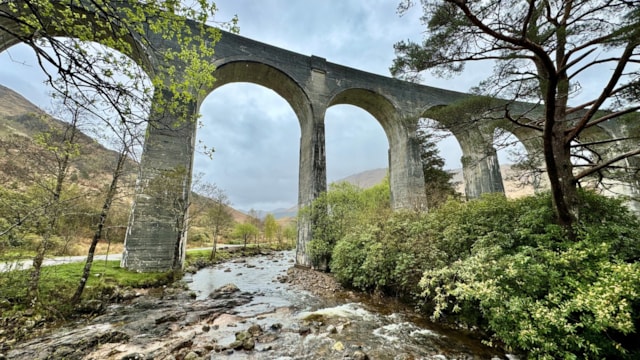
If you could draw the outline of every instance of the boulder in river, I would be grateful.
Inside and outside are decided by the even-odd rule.
[[[229,284],[224,285],[214,290],[209,294],[209,298],[214,299],[227,299],[231,297],[231,295],[235,293],[240,291],[238,287],[234,284],[233,283],[229,283]]]

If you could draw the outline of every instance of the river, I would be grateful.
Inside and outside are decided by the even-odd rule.
[[[124,290],[118,297],[119,301],[110,304],[97,315],[86,317],[26,340],[0,345],[0,359],[133,360],[277,359],[281,360],[350,359],[356,360],[483,359],[514,359],[497,350],[483,346],[480,341],[462,332],[444,329],[426,321],[406,306],[392,299],[373,297],[343,290],[326,274],[294,268],[294,252],[288,251],[239,259],[200,270],[183,278],[183,282],[165,288],[144,290]],[[24,332],[39,332],[46,322],[30,321]]]
[[[212,291],[226,284],[233,283],[241,290],[255,294],[250,303],[234,308],[236,320],[218,327],[219,343],[229,343],[233,341],[236,333],[257,324],[263,329],[270,329],[275,324],[285,330],[278,333],[278,338],[271,343],[259,344],[253,352],[235,351],[226,355],[227,359],[338,359],[351,358],[354,353],[365,354],[371,359],[496,359],[515,358],[484,346],[477,340],[462,333],[441,328],[422,319],[408,307],[390,299],[383,299],[346,292],[335,293],[330,291],[325,296],[315,295],[296,286],[278,282],[287,278],[287,271],[293,264],[294,252],[283,252],[267,257],[261,256],[200,270],[190,278],[189,288],[202,300]]]

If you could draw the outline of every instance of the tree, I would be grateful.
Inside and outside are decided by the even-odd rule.
[[[295,246],[295,241],[297,238],[297,221],[294,221],[285,226],[282,230],[282,235],[284,239],[288,240],[288,244],[294,244]]]
[[[103,125],[112,126],[113,134],[117,137],[119,142],[117,145],[118,149],[116,162],[113,169],[110,182],[107,189],[99,215],[88,251],[82,275],[77,288],[71,300],[72,305],[80,302],[86,284],[89,278],[93,262],[95,252],[98,242],[102,239],[110,212],[111,208],[119,189],[119,183],[125,172],[127,161],[130,161],[134,151],[134,147],[141,138],[141,134],[127,125],[126,119],[118,119],[122,121],[105,121]]]
[[[252,208],[251,208],[248,213],[249,219],[248,221],[257,229],[257,231],[254,235],[254,239],[256,246],[259,246],[258,243],[262,227],[263,227],[263,223],[260,218],[260,215],[258,211]]]
[[[420,143],[420,156],[425,182],[425,188],[428,206],[430,208],[436,207],[445,202],[447,198],[456,194],[455,186],[451,182],[453,175],[451,172],[444,170],[445,161],[440,155],[439,150],[435,141],[435,136],[433,131],[435,127],[431,121],[422,121],[417,132],[417,138]]]
[[[207,205],[206,218],[207,224],[211,227],[213,234],[213,242],[212,251],[210,256],[210,260],[215,260],[218,241],[220,233],[232,225],[234,221],[231,213],[229,207],[231,203],[228,198],[225,192],[214,184],[204,184],[201,188],[202,195],[207,197],[212,201]]]
[[[134,0],[109,1],[33,0],[8,1],[0,5],[0,28],[5,44],[23,43],[34,51],[39,65],[48,77],[47,83],[59,94],[68,98],[70,89],[80,89],[77,100],[80,105],[90,104],[96,95],[104,99],[120,117],[129,117],[138,110],[148,108],[155,90],[161,89],[171,93],[176,101],[161,104],[165,111],[180,115],[185,120],[194,115],[184,112],[190,103],[201,98],[203,92],[212,85],[214,65],[209,63],[214,51],[214,45],[220,36],[219,28],[206,26],[212,19],[217,9],[214,3],[203,0],[198,0],[187,5],[171,0],[154,0],[141,2]],[[172,45],[159,47],[152,42],[158,39],[172,40]],[[227,23],[218,23],[236,31],[236,18]],[[156,103],[162,99],[155,97]]]
[[[34,138],[34,142],[44,149],[43,156],[39,158],[40,166],[46,171],[42,174],[33,174],[36,177],[41,179],[36,181],[40,191],[38,192],[40,200],[38,206],[41,210],[40,216],[34,220],[39,224],[42,239],[37,247],[30,276],[28,288],[28,297],[33,304],[37,303],[41,269],[46,253],[53,236],[57,234],[60,221],[69,199],[64,196],[66,181],[73,159],[79,155],[79,146],[78,139],[80,131],[79,126],[84,114],[80,109],[70,108],[63,103],[62,108],[68,111],[69,121],[62,132],[52,128],[50,131],[37,134]]]
[[[348,182],[333,183],[327,192],[323,193],[307,207],[301,209],[299,216],[308,216],[312,219],[313,229],[312,227],[313,237],[307,247],[314,268],[324,271],[328,271],[335,245],[346,235],[353,231],[356,227],[372,219],[387,217],[390,210],[390,195],[388,176],[384,181],[368,189],[363,190]]]
[[[264,222],[264,229],[265,237],[267,242],[271,242],[273,239],[277,234],[279,225],[277,223],[275,218],[273,214],[270,213],[266,215]]]
[[[494,74],[479,86],[485,95],[516,101],[528,101],[531,105],[520,115],[504,107],[504,116],[517,125],[538,131],[542,138],[544,159],[550,183],[557,222],[569,230],[579,217],[577,195],[578,182],[613,166],[622,166],[620,161],[639,154],[637,140],[625,143],[622,136],[606,142],[608,150],[619,144],[618,152],[604,151],[589,157],[582,156],[604,142],[588,141],[587,131],[609,120],[616,119],[624,123],[637,122],[640,104],[640,71],[637,66],[640,61],[640,0],[564,1],[532,0],[527,2],[494,0],[480,1],[452,0],[421,0],[424,11],[424,21],[428,29],[426,37],[421,44],[409,41],[398,42],[395,46],[398,55],[390,70],[396,76],[412,77],[429,68],[437,75],[448,75],[460,73],[467,62],[492,61],[494,65]],[[589,89],[582,89],[579,80],[589,72],[598,72],[600,82]],[[590,97],[576,105],[570,105],[570,101],[578,95]],[[403,0],[399,8],[404,11],[415,3],[411,0]],[[595,96],[585,91],[594,89]],[[537,110],[541,116],[533,116]]]
[[[237,223],[234,228],[232,235],[234,237],[243,239],[243,253],[245,252],[248,240],[252,236],[256,236],[259,232],[258,228],[251,223]]]

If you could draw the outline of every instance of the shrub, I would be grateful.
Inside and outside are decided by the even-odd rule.
[[[383,182],[369,189],[363,190],[347,182],[332,184],[329,191],[320,195],[310,206],[301,211],[301,216],[310,216],[313,224],[312,233],[312,239],[307,246],[310,259],[315,267],[327,271],[337,242],[361,224],[372,223],[372,219],[386,216],[389,210],[390,196],[389,183],[387,178]]]
[[[493,340],[510,348],[526,351],[532,358],[603,358],[632,356],[626,347],[629,343],[625,336],[634,333],[640,296],[640,266],[636,261],[640,253],[637,245],[640,240],[637,230],[640,222],[616,200],[586,192],[581,194],[581,222],[574,228],[578,238],[572,241],[559,227],[551,223],[552,210],[548,194],[502,203],[511,214],[508,222],[502,211],[473,213],[473,218],[461,210],[450,218],[451,225],[462,223],[455,228],[458,238],[468,241],[468,256],[462,252],[448,258],[449,263],[442,266],[427,268],[420,283],[425,299],[436,305],[431,315],[435,318],[463,313],[470,308],[476,308],[482,316],[483,324],[494,334]],[[468,205],[482,208],[497,205],[494,198],[486,198]],[[446,229],[436,241],[449,244]],[[495,225],[491,229],[480,226],[487,221]],[[474,217],[480,214],[489,215],[489,219],[482,220]]]
[[[337,279],[344,284],[365,291],[381,290],[420,301],[423,310],[435,319],[442,319],[484,329],[490,334],[489,343],[525,353],[532,358],[633,358],[639,355],[636,327],[639,323],[640,295],[640,232],[640,221],[618,201],[585,191],[581,196],[581,220],[574,230],[575,238],[568,237],[561,227],[553,223],[553,209],[548,193],[511,201],[501,195],[489,195],[467,203],[451,201],[429,214],[395,213],[387,218],[368,218],[350,229],[337,243],[332,254],[331,269]]]

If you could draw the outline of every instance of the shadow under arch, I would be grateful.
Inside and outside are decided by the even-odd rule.
[[[311,115],[310,102],[302,87],[286,73],[271,65],[260,62],[243,60],[224,62],[218,65],[214,74],[216,80],[213,87],[207,91],[205,97],[212,93],[217,88],[230,83],[241,82],[257,84],[262,86],[275,92],[289,103],[297,117],[300,124],[311,119]]]

